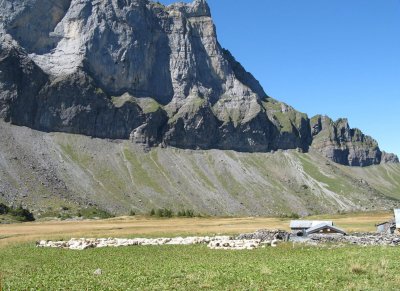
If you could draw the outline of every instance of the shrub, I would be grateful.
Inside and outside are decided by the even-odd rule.
[[[289,214],[282,215],[279,217],[284,218],[297,219],[301,218],[299,217],[301,216],[296,213],[291,213]]]
[[[22,221],[34,221],[35,219],[33,215],[29,210],[22,207],[23,206],[18,206],[20,207],[10,209],[9,213],[17,218]]]
[[[185,215],[187,217],[194,217],[195,215],[194,216],[194,211],[192,210],[186,210]]]
[[[195,217],[194,211],[192,210],[182,210],[178,212],[177,215],[179,217]]]
[[[172,210],[165,208],[161,208],[163,209],[157,209],[156,213],[155,211],[155,216],[160,217],[165,217],[169,218],[173,217],[174,214]]]
[[[71,219],[72,217],[70,214],[66,213],[67,214],[63,213],[64,214],[59,213],[57,217],[62,220]]]
[[[104,219],[111,218],[115,216],[106,211],[94,207],[90,207],[88,208],[80,209],[77,214],[84,218],[89,219],[97,218]]]
[[[135,216],[136,215],[135,211],[131,210],[129,214],[129,216]]]
[[[150,216],[155,216],[155,210],[153,209],[151,209],[150,214]]]
[[[4,214],[8,214],[10,210],[10,208],[6,205],[2,203],[0,203],[0,215]]]

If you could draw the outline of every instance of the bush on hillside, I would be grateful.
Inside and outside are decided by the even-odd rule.
[[[8,214],[10,210],[10,208],[6,205],[2,203],[0,203],[0,215]]]
[[[102,219],[106,219],[115,217],[114,215],[104,210],[93,207],[88,207],[90,208],[85,208],[78,210],[77,215],[78,217],[82,217],[86,219],[93,219],[97,218]]]
[[[158,209],[156,212],[156,216],[159,217],[165,217],[169,218],[173,217],[174,214],[172,210],[165,208],[161,209]]]
[[[192,210],[182,210],[184,211],[179,211],[177,214],[178,217],[195,217],[194,211]]]
[[[23,208],[20,204],[20,206],[16,208],[9,208],[8,214],[12,215],[13,216],[19,220],[22,221],[26,222],[27,221],[35,221],[35,219],[32,212],[31,212],[27,209]]]

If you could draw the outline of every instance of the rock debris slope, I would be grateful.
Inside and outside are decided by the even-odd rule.
[[[367,167],[351,167],[335,164],[310,147],[310,153],[300,153],[296,150],[278,151],[274,153],[243,153],[225,150],[191,150],[171,148],[153,148],[148,152],[143,151],[142,147],[129,141],[100,139],[79,135],[60,133],[45,133],[24,127],[14,126],[0,121],[0,202],[17,206],[21,204],[34,211],[35,217],[63,214],[65,209],[73,216],[87,208],[99,208],[115,214],[149,213],[151,209],[168,208],[176,213],[185,209],[193,210],[196,214],[249,216],[254,215],[286,216],[295,213],[302,215],[321,213],[336,213],[340,211],[365,211],[398,208],[400,196],[400,164],[384,164]]]

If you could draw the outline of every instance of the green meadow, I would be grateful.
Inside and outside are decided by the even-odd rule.
[[[189,246],[144,246],[119,248],[92,249],[84,251],[77,251],[54,249],[38,249],[31,243],[4,246],[0,250],[0,265],[2,290],[196,290],[200,289],[209,290],[398,290],[400,282],[400,250],[396,248],[372,247],[363,248],[350,246],[342,247],[304,247],[299,245],[283,244],[276,248],[268,248],[249,251],[229,251],[209,250],[205,245]],[[102,270],[101,276],[93,273],[98,269]]]

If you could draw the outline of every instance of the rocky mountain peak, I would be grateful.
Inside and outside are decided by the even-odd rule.
[[[193,2],[189,3],[182,3],[182,2],[169,5],[168,8],[169,8],[176,11],[177,10],[181,12],[187,17],[211,17],[211,11],[209,6],[206,0],[194,0]]]
[[[392,153],[388,153],[384,151],[382,151],[382,163],[391,164],[395,164],[399,163],[399,157],[396,155]]]
[[[341,118],[334,122],[330,117],[318,115],[311,119],[311,127],[313,138],[312,147],[320,152],[330,159],[340,164],[352,166],[367,166],[385,163],[396,162],[398,159],[396,155],[386,153],[381,151],[376,140],[369,136],[364,134],[362,131],[356,128],[351,128],[347,118]]]

